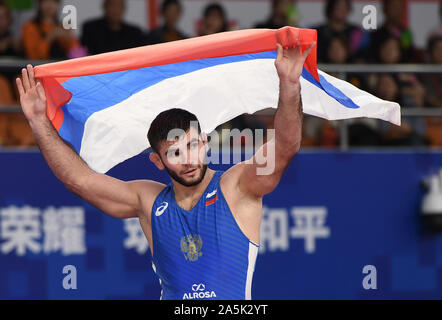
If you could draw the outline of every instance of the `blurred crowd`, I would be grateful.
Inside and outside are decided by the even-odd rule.
[[[183,12],[182,3],[178,0],[163,0],[159,6],[163,25],[153,30],[144,30],[124,20],[127,3],[123,0],[103,0],[103,15],[84,23],[80,37],[62,27],[59,14],[61,4],[60,0],[36,0],[35,16],[21,26],[20,38],[13,37],[11,32],[12,16],[7,0],[0,0],[0,59],[13,58],[39,60],[66,59],[188,38],[187,30],[179,30],[178,24]],[[348,21],[353,6],[350,0],[327,0],[325,4],[324,23],[316,26],[301,26],[318,29],[318,62],[332,64],[371,63],[384,64],[410,63],[431,64],[442,64],[442,5],[439,4],[440,23],[428,36],[426,49],[417,49],[414,45],[412,33],[403,23],[404,0],[383,0],[384,23],[371,33]],[[348,121],[349,146],[442,146],[442,117],[404,117],[400,127],[372,119],[361,118]],[[383,99],[398,102],[403,108],[442,107],[442,77],[441,73],[427,74],[349,74],[343,79]],[[29,146],[35,143],[22,113],[1,113],[1,106],[18,105],[18,95],[13,81],[18,71],[0,70],[0,146]],[[339,145],[339,122],[305,116],[303,146],[335,147]],[[221,2],[211,2],[205,6],[196,25],[197,35],[202,36],[230,30],[236,26]],[[300,13],[296,6],[296,2],[291,0],[271,0],[269,15],[249,28],[279,28],[287,25],[298,26]],[[253,116],[243,115],[222,126],[242,129],[271,128],[273,121],[271,116]],[[343,75],[333,74],[339,78]]]

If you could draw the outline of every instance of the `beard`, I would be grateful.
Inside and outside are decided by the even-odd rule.
[[[201,169],[199,177],[194,181],[190,182],[186,181],[185,179],[181,177],[173,171],[171,170],[163,163],[164,166],[170,177],[181,185],[189,187],[197,185],[202,181],[205,175],[208,165],[206,164],[202,164],[196,168]]]

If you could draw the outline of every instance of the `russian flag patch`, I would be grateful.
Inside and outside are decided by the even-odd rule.
[[[206,197],[205,206],[208,206],[212,204],[218,200],[217,191],[217,189],[215,189],[215,190],[207,194]]]

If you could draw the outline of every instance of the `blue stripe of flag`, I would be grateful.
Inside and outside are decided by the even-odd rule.
[[[270,51],[258,53],[223,57],[194,60],[171,64],[124,71],[73,78],[63,83],[64,87],[73,94],[72,99],[62,107],[64,119],[59,131],[60,136],[71,144],[78,153],[80,152],[85,123],[92,114],[117,104],[127,99],[134,94],[166,79],[206,68],[224,64],[257,59],[276,59],[276,51]],[[320,75],[320,84],[304,67],[302,77],[324,91],[348,108],[359,108],[351,99],[327,81]]]

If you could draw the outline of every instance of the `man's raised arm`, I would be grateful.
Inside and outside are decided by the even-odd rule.
[[[292,159],[300,148],[302,136],[302,105],[300,89],[300,78],[305,60],[315,44],[314,42],[307,50],[301,52],[300,44],[285,50],[280,44],[277,44],[277,56],[275,63],[280,82],[280,89],[278,107],[274,119],[274,137],[261,147],[251,159],[241,164],[243,170],[240,170],[239,187],[242,192],[246,193],[258,198],[273,191],[278,184],[283,173]]]
[[[46,115],[46,98],[44,88],[39,80],[35,80],[33,67],[29,65],[22,72],[22,80],[18,77],[16,81],[20,96],[20,100],[23,111],[29,123],[34,136],[44,158],[56,177],[71,191],[109,215],[120,218],[138,217],[142,210],[140,191],[147,191],[147,197],[150,194],[155,195],[155,191],[160,190],[161,184],[148,180],[125,182],[106,175],[97,173],[90,168],[71,147],[62,140]]]

